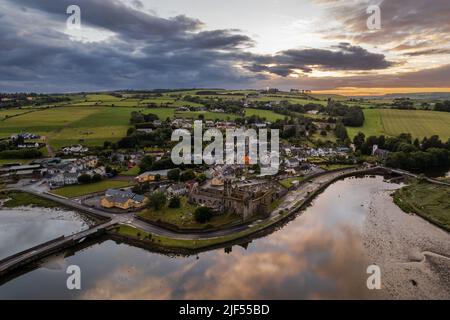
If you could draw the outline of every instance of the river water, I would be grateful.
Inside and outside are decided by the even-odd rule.
[[[93,222],[76,212],[59,209],[40,208],[32,207],[20,207],[9,209],[4,208],[0,209],[0,259],[1,259],[39,244],[56,238],[63,235],[67,235],[87,229]]]
[[[368,257],[364,243],[363,232],[370,206],[375,194],[399,188],[400,184],[385,182],[382,177],[365,177],[361,178],[350,178],[334,183],[315,199],[312,204],[287,225],[265,237],[253,240],[247,247],[233,246],[232,251],[219,249],[187,257],[171,257],[109,240],[95,244],[68,257],[53,257],[44,262],[41,267],[16,278],[0,286],[0,299],[26,298],[121,299],[269,299],[377,298],[384,297],[385,292],[367,289],[367,267],[373,262]],[[66,286],[66,267],[74,264],[81,268],[81,290],[68,290]]]

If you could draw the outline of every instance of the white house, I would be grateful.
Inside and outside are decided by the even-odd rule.
[[[177,196],[181,196],[185,194],[186,194],[187,190],[185,184],[181,183],[177,183],[179,184],[175,184],[168,187],[166,191],[170,197]]]

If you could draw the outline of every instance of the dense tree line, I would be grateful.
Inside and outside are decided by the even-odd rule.
[[[363,125],[365,119],[363,111],[360,107],[355,107],[357,106],[350,107],[346,105],[340,103],[332,104],[327,108],[328,115],[336,117],[342,117],[342,123],[346,126],[355,127],[359,127]]]
[[[171,139],[170,138],[173,131],[169,128],[165,127],[163,128],[159,128],[150,133],[140,132],[132,129],[127,132],[127,136],[121,139],[116,143],[119,148],[134,148],[141,147],[139,148],[148,147],[155,147],[153,146],[161,147],[165,146],[167,141]]]
[[[38,158],[42,156],[42,152],[37,149],[33,148],[32,149],[28,149],[10,150],[6,150],[0,151],[0,159],[31,159]]]
[[[147,114],[144,114],[140,112],[133,111],[131,114],[130,124],[134,125],[136,124],[147,123],[152,122],[159,119],[157,115],[151,113]]]
[[[429,169],[436,168],[445,168],[450,167],[450,138],[446,143],[442,142],[438,136],[425,137],[420,141],[418,138],[413,140],[411,134],[402,134],[397,137],[373,136],[367,137],[362,133],[358,133],[354,138],[353,142],[357,151],[363,154],[370,155],[375,144],[378,148],[390,151],[386,160],[386,165],[390,167],[419,172]]]
[[[446,100],[441,103],[436,103],[435,106],[434,110],[437,111],[450,112],[450,100]]]

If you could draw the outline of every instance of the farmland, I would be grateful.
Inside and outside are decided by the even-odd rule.
[[[219,112],[199,111],[194,108],[203,106],[199,101],[214,100],[246,100],[251,103],[256,101],[266,103],[284,101],[303,105],[310,103],[326,105],[328,96],[324,95],[305,95],[298,93],[261,94],[257,91],[235,91],[213,90],[211,95],[197,95],[198,90],[188,90],[176,92],[168,92],[160,94],[148,94],[126,93],[119,95],[115,94],[101,93],[70,95],[70,101],[61,103],[57,106],[26,107],[0,110],[0,138],[4,138],[19,132],[32,132],[46,137],[51,146],[55,149],[68,145],[80,143],[87,146],[101,145],[106,141],[115,142],[125,136],[130,124],[130,115],[132,111],[140,111],[146,114],[153,113],[162,121],[172,117],[197,119],[201,116],[207,120],[232,120],[240,115]],[[347,128],[351,137],[362,131],[366,136],[383,134],[387,136],[395,136],[404,132],[409,132],[415,137],[420,138],[437,134],[443,139],[448,139],[450,135],[450,114],[423,110],[411,110],[377,109],[369,108],[376,103],[368,100],[364,104],[360,101],[348,101],[344,103],[364,106],[365,121],[364,126],[359,128]],[[253,108],[245,108],[246,117],[256,115],[272,122],[284,119],[284,115],[272,111]],[[316,134],[313,139],[336,141],[332,134],[325,137]],[[313,118],[321,118],[325,115],[297,114]],[[176,109],[182,106],[190,107],[190,111],[180,111]],[[196,97],[198,102],[191,102],[183,100]],[[253,94],[246,98],[245,94]]]
[[[365,119],[364,127],[356,128],[352,128],[348,127],[349,134],[352,138],[359,132],[363,132],[366,136],[375,135],[397,136],[402,133],[409,133],[415,138],[422,138],[426,136],[438,135],[444,140],[450,139],[450,113],[430,111],[416,110],[377,109],[364,109]]]
[[[267,121],[271,121],[273,122],[279,119],[284,119],[285,117],[284,115],[278,114],[270,110],[265,110],[257,109],[247,108],[245,114],[248,117],[255,115],[266,119]]]
[[[0,137],[5,137],[18,132],[31,132],[45,136],[53,147],[60,147],[66,145],[82,142],[87,145],[96,145],[101,144],[106,140],[114,141],[124,136],[128,128],[131,109],[127,108],[93,107],[61,107],[41,110],[4,120],[0,125]]]

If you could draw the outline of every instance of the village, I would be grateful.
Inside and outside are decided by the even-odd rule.
[[[213,221],[215,217],[226,216],[225,221],[241,222],[265,217],[275,208],[278,201],[291,190],[297,188],[300,182],[309,177],[332,170],[355,166],[356,162],[352,147],[317,147],[291,144],[283,140],[280,144],[279,171],[274,175],[265,175],[262,164],[218,164],[210,166],[203,163],[199,165],[176,166],[170,163],[170,148],[166,147],[144,148],[136,150],[100,150],[79,144],[60,148],[56,156],[37,159],[25,164],[19,163],[4,163],[0,168],[0,179],[6,183],[18,185],[37,184],[48,193],[78,201],[88,206],[115,213],[135,212],[152,222],[169,222],[182,227],[187,220],[200,224]],[[170,122],[155,120],[151,123],[151,128],[136,128],[137,134],[146,135],[165,126],[173,130],[178,129],[193,130],[193,121],[189,119],[175,119]],[[220,121],[206,120],[204,124],[205,129],[211,128],[226,129],[258,129],[270,127],[271,123],[267,121],[258,121],[243,126],[233,121]],[[31,133],[19,133],[11,137],[11,141],[35,141],[39,141],[40,137]],[[301,125],[284,125],[283,130],[304,130]],[[385,157],[384,151],[374,147],[373,156]],[[176,211],[177,217],[164,216],[165,212]],[[206,212],[205,219],[194,212]],[[182,223],[178,224],[176,218],[181,218]]]

